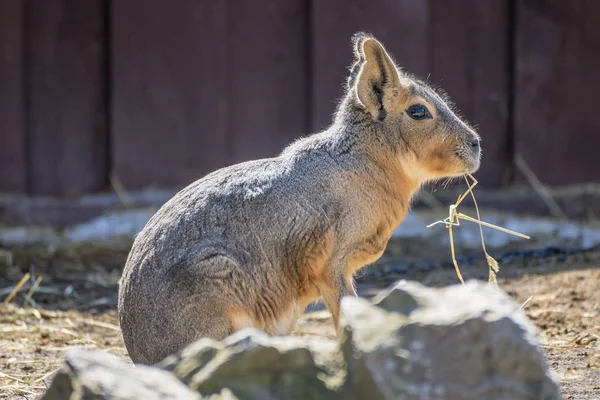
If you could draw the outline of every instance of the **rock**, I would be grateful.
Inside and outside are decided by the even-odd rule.
[[[73,349],[67,352],[65,362],[54,378],[50,387],[43,397],[42,400],[52,400],[107,399],[122,400],[137,399],[176,399],[197,400],[201,397],[192,391],[171,374],[152,367],[140,366],[134,367],[107,353],[77,349]],[[222,399],[227,399],[226,394]]]
[[[403,315],[407,316],[419,307],[424,301],[422,292],[423,286],[403,280],[394,285],[382,291],[372,299],[372,303],[385,310],[391,312],[399,313]]]
[[[344,378],[345,373],[341,356],[337,350],[336,341],[316,338],[282,337],[268,337],[258,331],[249,329],[238,332],[221,342],[203,339],[189,346],[179,354],[169,357],[158,366],[172,372],[191,388],[205,395],[218,393],[226,387],[241,399],[271,400],[288,399],[332,399],[341,398],[339,390]]]
[[[464,399],[537,399],[552,400],[561,398],[557,384],[552,379],[533,326],[506,293],[484,282],[471,281],[464,285],[456,285],[441,289],[429,289],[415,283],[402,282],[374,299],[374,304],[362,299],[347,297],[342,300],[342,319],[343,329],[342,346],[344,357],[348,365],[348,379],[344,388],[347,398],[366,399]]]
[[[375,376],[377,371],[372,368],[371,363],[377,364],[385,361],[379,351],[382,345],[395,340],[396,333],[408,322],[407,318],[397,313],[389,313],[375,306],[370,302],[364,299],[348,297],[341,303],[345,305],[342,316],[343,334],[341,348],[347,367],[347,378],[343,389],[344,399],[355,400],[361,399],[368,400],[377,400],[391,398],[384,395],[385,390]],[[381,360],[373,359],[380,356]]]
[[[341,341],[311,337],[269,337],[253,329],[242,330],[220,342],[207,339],[201,339],[155,366],[132,366],[108,354],[72,349],[43,399],[140,399],[286,400],[323,399],[376,400],[473,400],[477,399],[560,400],[558,386],[551,377],[533,326],[505,292],[486,283],[474,281],[441,289],[431,289],[416,283],[403,281],[370,300],[348,297],[342,300]],[[312,318],[322,318],[321,312]]]

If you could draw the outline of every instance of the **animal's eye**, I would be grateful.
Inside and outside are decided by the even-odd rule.
[[[425,119],[432,118],[432,117],[429,111],[425,106],[420,104],[416,104],[409,107],[406,111],[408,115],[412,118],[416,120],[421,120]]]

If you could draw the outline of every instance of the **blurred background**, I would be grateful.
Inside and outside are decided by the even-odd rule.
[[[514,160],[518,155],[541,182],[553,187],[599,182],[600,119],[596,110],[600,102],[600,2],[593,0],[350,0],[179,0],[166,3],[159,0],[0,0],[0,192],[38,196],[71,196],[112,190],[111,175],[128,190],[151,188],[177,189],[219,167],[248,159],[273,156],[296,137],[328,127],[352,60],[350,36],[361,29],[380,37],[402,68],[446,90],[464,116],[477,126],[483,140],[483,165],[476,177],[489,189],[508,189],[523,180]]]
[[[521,304],[528,300],[526,312],[538,328],[555,372],[562,377],[563,395],[579,399],[596,398],[600,371],[599,321],[600,297],[600,111],[600,0],[0,0],[0,299],[9,305],[0,305],[0,332],[12,332],[0,339],[0,370],[22,377],[50,374],[62,357],[62,349],[75,345],[106,349],[121,356],[125,355],[116,318],[117,284],[133,238],[162,204],[181,188],[215,169],[245,160],[275,156],[293,139],[327,128],[342,93],[352,59],[351,36],[361,29],[381,39],[401,67],[447,92],[462,115],[477,127],[482,138],[483,158],[475,191],[484,220],[532,236],[530,241],[485,228],[486,247],[501,265],[499,284]],[[420,192],[413,211],[396,232],[379,262],[359,274],[359,294],[369,296],[398,279],[414,279],[434,287],[458,282],[450,256],[448,233],[441,224],[429,229],[424,226],[448,215],[448,207],[465,188],[459,183],[453,186],[431,185]],[[453,231],[458,262],[466,278],[487,279],[488,270],[477,225],[465,223]],[[21,387],[39,394],[44,389],[38,377]],[[42,309],[71,310],[68,314],[38,314]],[[332,324],[326,318],[315,332],[328,332]],[[461,211],[475,217],[469,202]]]

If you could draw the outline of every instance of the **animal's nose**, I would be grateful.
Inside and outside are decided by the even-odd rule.
[[[480,141],[478,138],[474,137],[470,139],[470,144],[473,150],[475,151],[479,150],[480,145]]]

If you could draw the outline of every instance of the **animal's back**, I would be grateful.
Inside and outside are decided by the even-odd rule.
[[[305,307],[294,300],[306,294],[301,292],[304,286],[297,263],[304,259],[308,240],[316,240],[327,232],[333,202],[328,198],[323,175],[333,176],[326,158],[313,154],[306,157],[280,157],[243,163],[214,172],[186,187],[160,209],[136,238],[125,267],[119,293],[119,316],[126,345],[134,361],[152,363],[201,336],[221,339],[244,325],[256,327],[275,334],[289,332],[292,322]],[[292,307],[289,324],[282,323],[278,317],[281,307]],[[319,193],[320,201],[315,202],[315,193]],[[164,351],[154,355],[156,347]]]

